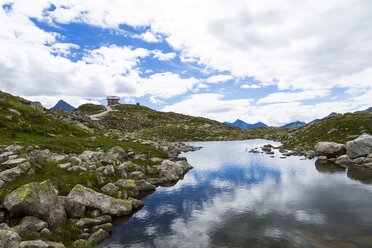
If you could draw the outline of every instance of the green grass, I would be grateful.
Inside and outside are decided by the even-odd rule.
[[[84,114],[87,115],[92,115],[100,113],[107,110],[106,109],[105,106],[101,105],[93,104],[82,104],[84,105],[80,105],[75,111],[79,111]]]
[[[324,141],[330,141],[340,143],[345,143],[364,133],[372,134],[372,114],[366,113],[348,113],[343,115],[336,115],[307,125],[298,129],[289,130],[287,135],[281,139],[286,142],[285,147],[288,148],[298,147],[300,146],[308,148],[313,148],[317,142]]]
[[[72,247],[72,243],[76,240],[77,240],[82,230],[77,226],[74,224],[68,223],[64,224],[50,229],[52,233],[50,234],[35,234],[21,235],[22,241],[35,240],[39,239],[57,242],[62,242],[65,246],[66,247]]]

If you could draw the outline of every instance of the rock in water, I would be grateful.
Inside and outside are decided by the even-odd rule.
[[[329,158],[337,157],[346,153],[345,145],[333,142],[318,142],[315,147],[315,151],[317,155],[323,155],[328,157]]]
[[[54,226],[62,224],[66,221],[66,213],[64,208],[58,199],[58,191],[55,189],[50,180],[48,180],[41,183],[30,183],[22,186],[6,196],[4,204],[6,208],[11,214],[27,216],[34,216],[46,221],[50,226]]]
[[[117,199],[101,193],[99,193],[91,189],[78,184],[71,191],[68,195],[67,198],[79,203],[83,204],[88,207],[98,209],[104,214],[107,214],[115,216],[122,216],[128,214],[132,211],[132,203],[127,200]]]
[[[346,143],[346,151],[350,158],[355,158],[370,155],[368,154],[372,153],[372,136],[367,134],[360,136],[354,140]]]

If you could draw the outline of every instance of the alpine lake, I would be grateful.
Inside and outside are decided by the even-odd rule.
[[[156,191],[143,199],[145,206],[126,221],[120,220],[114,230],[111,238],[100,245],[113,248],[124,247],[157,247],[161,248],[174,247],[306,247],[313,248],[372,247],[372,176],[362,171],[353,171],[328,163],[321,163],[301,157],[289,157],[283,160],[277,149],[274,155],[248,153],[250,149],[268,144],[279,147],[280,143],[264,140],[247,140],[241,141],[207,142],[192,142],[187,144],[195,146],[203,146],[201,150],[182,154],[194,168],[187,173],[184,178],[174,185],[166,187],[158,187]]]

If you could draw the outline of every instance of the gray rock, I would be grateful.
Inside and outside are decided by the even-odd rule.
[[[112,222],[112,219],[110,215],[105,215],[92,219],[94,218],[83,218],[77,221],[76,224],[79,227],[86,228],[84,227],[90,228],[95,226],[104,224]]]
[[[67,197],[68,198],[75,201],[85,205],[85,206],[93,208],[98,209],[104,214],[109,214],[115,216],[120,216],[128,214],[132,211],[132,205],[130,201],[119,199],[117,199],[101,193],[99,193],[91,189],[78,184],[71,191]]]
[[[103,174],[107,176],[111,176],[115,174],[115,171],[113,165],[107,165],[109,166],[105,166],[103,172]]]
[[[21,237],[19,235],[14,229],[10,228],[5,224],[0,224],[0,247],[3,248],[19,248],[19,245],[21,241]]]
[[[318,160],[327,160],[327,156],[320,156],[319,155]]]
[[[101,192],[102,190],[103,192],[111,194],[114,193],[119,190],[119,187],[115,186],[113,183],[109,183],[107,184],[101,188]]]
[[[360,157],[355,159],[354,158],[353,163],[358,164],[362,164],[365,159],[364,157]]]
[[[72,171],[75,172],[82,171],[86,171],[87,169],[85,167],[79,166],[75,165],[77,166],[73,166],[67,170],[70,172]]]
[[[372,153],[372,136],[367,134],[365,134],[360,136],[356,139],[352,141],[348,141],[346,144],[347,155],[348,154],[350,158],[355,158],[360,157],[367,156]]]
[[[17,158],[15,159],[10,159],[3,163],[2,162],[3,167],[5,165],[11,166],[23,163],[23,162],[28,161],[24,158]]]
[[[97,231],[100,229],[102,229],[110,233],[112,232],[113,227],[111,223],[106,223],[101,225],[95,226],[92,228],[92,232],[96,232]]]
[[[96,137],[94,136],[90,137],[89,136],[86,140],[85,138],[85,141],[90,142],[95,142],[96,141]]]
[[[88,241],[83,239],[78,239],[80,240],[75,240],[77,241],[73,242],[72,246],[75,248],[91,248],[92,246]]]
[[[81,159],[75,156],[74,156],[70,158],[69,161],[72,165],[80,166],[79,165],[83,162],[80,160]]]
[[[352,160],[350,158],[347,154],[343,155],[342,155],[337,158],[335,162],[337,164],[343,166],[348,166],[353,164]]]
[[[129,173],[129,177],[134,179],[137,180],[146,179],[146,175],[143,173],[139,171],[135,171],[131,173]]]
[[[59,200],[64,207],[69,218],[81,218],[85,216],[86,211],[86,207],[85,205],[70,199],[64,196],[59,196]]]
[[[20,152],[23,148],[22,146],[16,145],[11,145],[7,147],[4,149],[6,152],[11,152],[15,153]]]
[[[155,186],[148,182],[144,180],[143,180],[136,181],[136,184],[139,190],[142,191],[153,191],[157,188]]]
[[[5,182],[8,183],[13,181],[20,177],[24,174],[29,170],[31,166],[29,162],[25,162],[18,166],[4,171],[0,172],[0,179]]]
[[[130,190],[138,190],[137,186],[135,181],[131,179],[120,179],[118,180],[114,183],[114,184],[121,189]]]
[[[93,210],[91,214],[93,218],[96,218],[100,216],[102,214],[98,211],[100,210]]]
[[[58,196],[58,191],[55,189],[50,180],[48,180],[41,183],[30,183],[22,186],[6,196],[4,204],[6,208],[11,214],[26,215],[34,216],[46,221],[50,226],[54,226],[62,224],[66,221],[66,213],[64,208],[59,201]]]
[[[45,242],[41,240],[34,240],[30,241],[24,241],[20,243],[20,248],[48,248],[48,244]]]
[[[51,231],[47,228],[45,228],[41,230],[40,233],[46,235],[51,234]]]
[[[318,142],[315,147],[315,151],[317,155],[323,155],[328,157],[329,158],[336,157],[342,155],[346,153],[345,145],[333,142]]]
[[[28,155],[29,158],[36,159],[40,159],[49,158],[51,153],[49,153],[51,152],[47,149],[43,150],[35,150],[31,151]]]
[[[368,155],[367,158],[372,158],[372,153]]]
[[[1,179],[0,180],[0,189],[4,187],[6,183]]]
[[[58,162],[62,161],[66,159],[66,155],[54,154],[50,156],[49,156],[47,160],[50,162]]]
[[[59,167],[63,169],[67,169],[71,168],[72,164],[70,163],[64,163],[62,164],[58,164],[58,168]]]
[[[48,248],[65,248],[65,246],[60,242],[46,241],[44,242],[48,244]]]
[[[79,239],[83,239],[87,240],[91,235],[91,233],[84,232],[86,233],[81,233],[78,237]]]
[[[134,198],[130,198],[127,200],[130,200],[132,202],[133,206],[136,210],[141,209],[144,205],[144,203],[140,200]]]
[[[88,241],[93,244],[97,244],[102,242],[105,239],[111,236],[110,235],[107,231],[106,231],[102,229],[99,229],[99,230],[95,232],[89,237]]]
[[[20,221],[19,225],[15,226],[13,229],[18,233],[22,235],[36,233],[47,227],[48,225],[47,223],[35,217],[31,216],[26,216]]]

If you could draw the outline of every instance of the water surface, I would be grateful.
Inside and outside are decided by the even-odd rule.
[[[372,247],[372,186],[368,184],[372,181],[368,174],[352,171],[348,172],[334,165],[315,163],[315,160],[305,160],[301,157],[290,157],[286,159],[280,159],[280,155],[277,151],[273,158],[265,154],[251,154],[246,150],[269,143],[279,146],[279,143],[262,140],[244,141],[210,142],[196,142],[188,144],[204,147],[199,151],[183,154],[194,168],[173,187],[160,187],[152,194],[144,199],[145,207],[139,211],[128,221],[121,224],[114,229],[113,234],[103,245],[110,247],[260,247]]]

